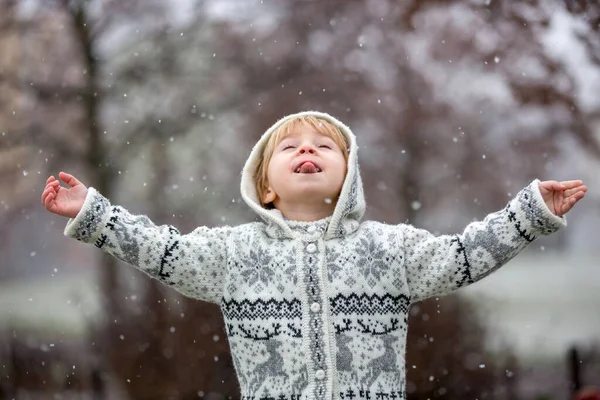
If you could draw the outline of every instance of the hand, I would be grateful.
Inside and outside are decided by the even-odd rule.
[[[73,176],[63,172],[59,172],[59,178],[71,187],[67,189],[61,186],[59,181],[54,178],[54,176],[50,176],[46,182],[46,186],[41,198],[43,204],[48,211],[63,216],[73,218],[79,213],[84,203],[88,190],[86,186],[84,185]]]
[[[584,198],[587,188],[581,180],[574,180],[570,181],[564,181],[560,182],[556,181],[546,181],[540,182],[539,186],[541,194],[547,206],[555,215],[560,216],[565,214],[580,200]]]

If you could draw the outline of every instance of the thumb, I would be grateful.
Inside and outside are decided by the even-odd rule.
[[[541,188],[547,191],[562,191],[565,189],[564,185],[556,181],[542,181],[544,182],[540,182],[540,188]]]
[[[551,181],[551,187],[556,191],[563,191],[565,190],[565,186],[561,183],[557,181]]]
[[[59,174],[59,178],[64,182],[71,187],[74,187],[78,185],[82,185],[83,184],[72,175],[64,172],[60,172]]]

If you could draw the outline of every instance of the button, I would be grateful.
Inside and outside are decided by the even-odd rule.
[[[307,229],[308,233],[314,233],[316,231],[316,227],[314,225],[310,225]]]
[[[317,370],[315,374],[315,377],[320,380],[324,378],[325,377],[325,373],[324,371],[320,369],[321,370]]]
[[[316,303],[313,303],[310,307],[311,311],[316,313],[317,312],[320,310],[320,304],[315,302]]]
[[[317,250],[317,246],[313,243],[310,243],[306,248],[306,249],[309,253],[313,253]]]

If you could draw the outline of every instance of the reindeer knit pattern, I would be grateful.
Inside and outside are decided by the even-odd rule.
[[[565,224],[565,220],[552,214],[541,197],[537,179],[521,191],[503,210],[490,214],[483,221],[470,223],[461,235],[436,236],[406,224],[392,225],[369,221],[360,222],[365,206],[356,156],[355,136],[342,123],[327,114],[307,112],[336,123],[344,132],[350,144],[348,171],[334,214],[315,223],[285,220],[277,210],[267,210],[261,207],[251,182],[253,169],[268,137],[281,120],[266,132],[251,153],[242,175],[242,197],[265,221],[231,227],[199,228],[184,236],[173,226],[155,226],[147,217],[132,215],[121,207],[113,205],[91,187],[81,212],[66,225],[65,234],[98,247],[188,296],[221,305],[243,400],[376,399],[400,400],[405,398],[405,353],[408,313],[411,304],[429,297],[444,295],[483,278],[510,260],[538,236],[554,232]]]

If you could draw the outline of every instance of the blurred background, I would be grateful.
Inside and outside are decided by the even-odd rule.
[[[149,215],[156,224],[173,224],[186,233],[201,225],[231,225],[256,219],[239,197],[239,174],[254,142],[268,126],[284,115],[303,110],[323,110],[346,122],[357,135],[368,206],[367,218],[396,224],[407,222],[440,234],[460,232],[467,223],[498,209],[533,179],[583,179],[590,187],[586,198],[568,215],[569,227],[550,237],[540,239],[503,269],[458,294],[417,304],[411,310],[407,363],[407,399],[572,399],[577,389],[600,384],[600,279],[598,226],[600,221],[600,5],[594,0],[324,0],[0,0],[0,399],[239,399],[239,392],[218,307],[187,299],[130,267],[105,257],[96,248],[63,237],[66,220],[45,211],[39,201],[47,177],[65,169],[133,213]]]

